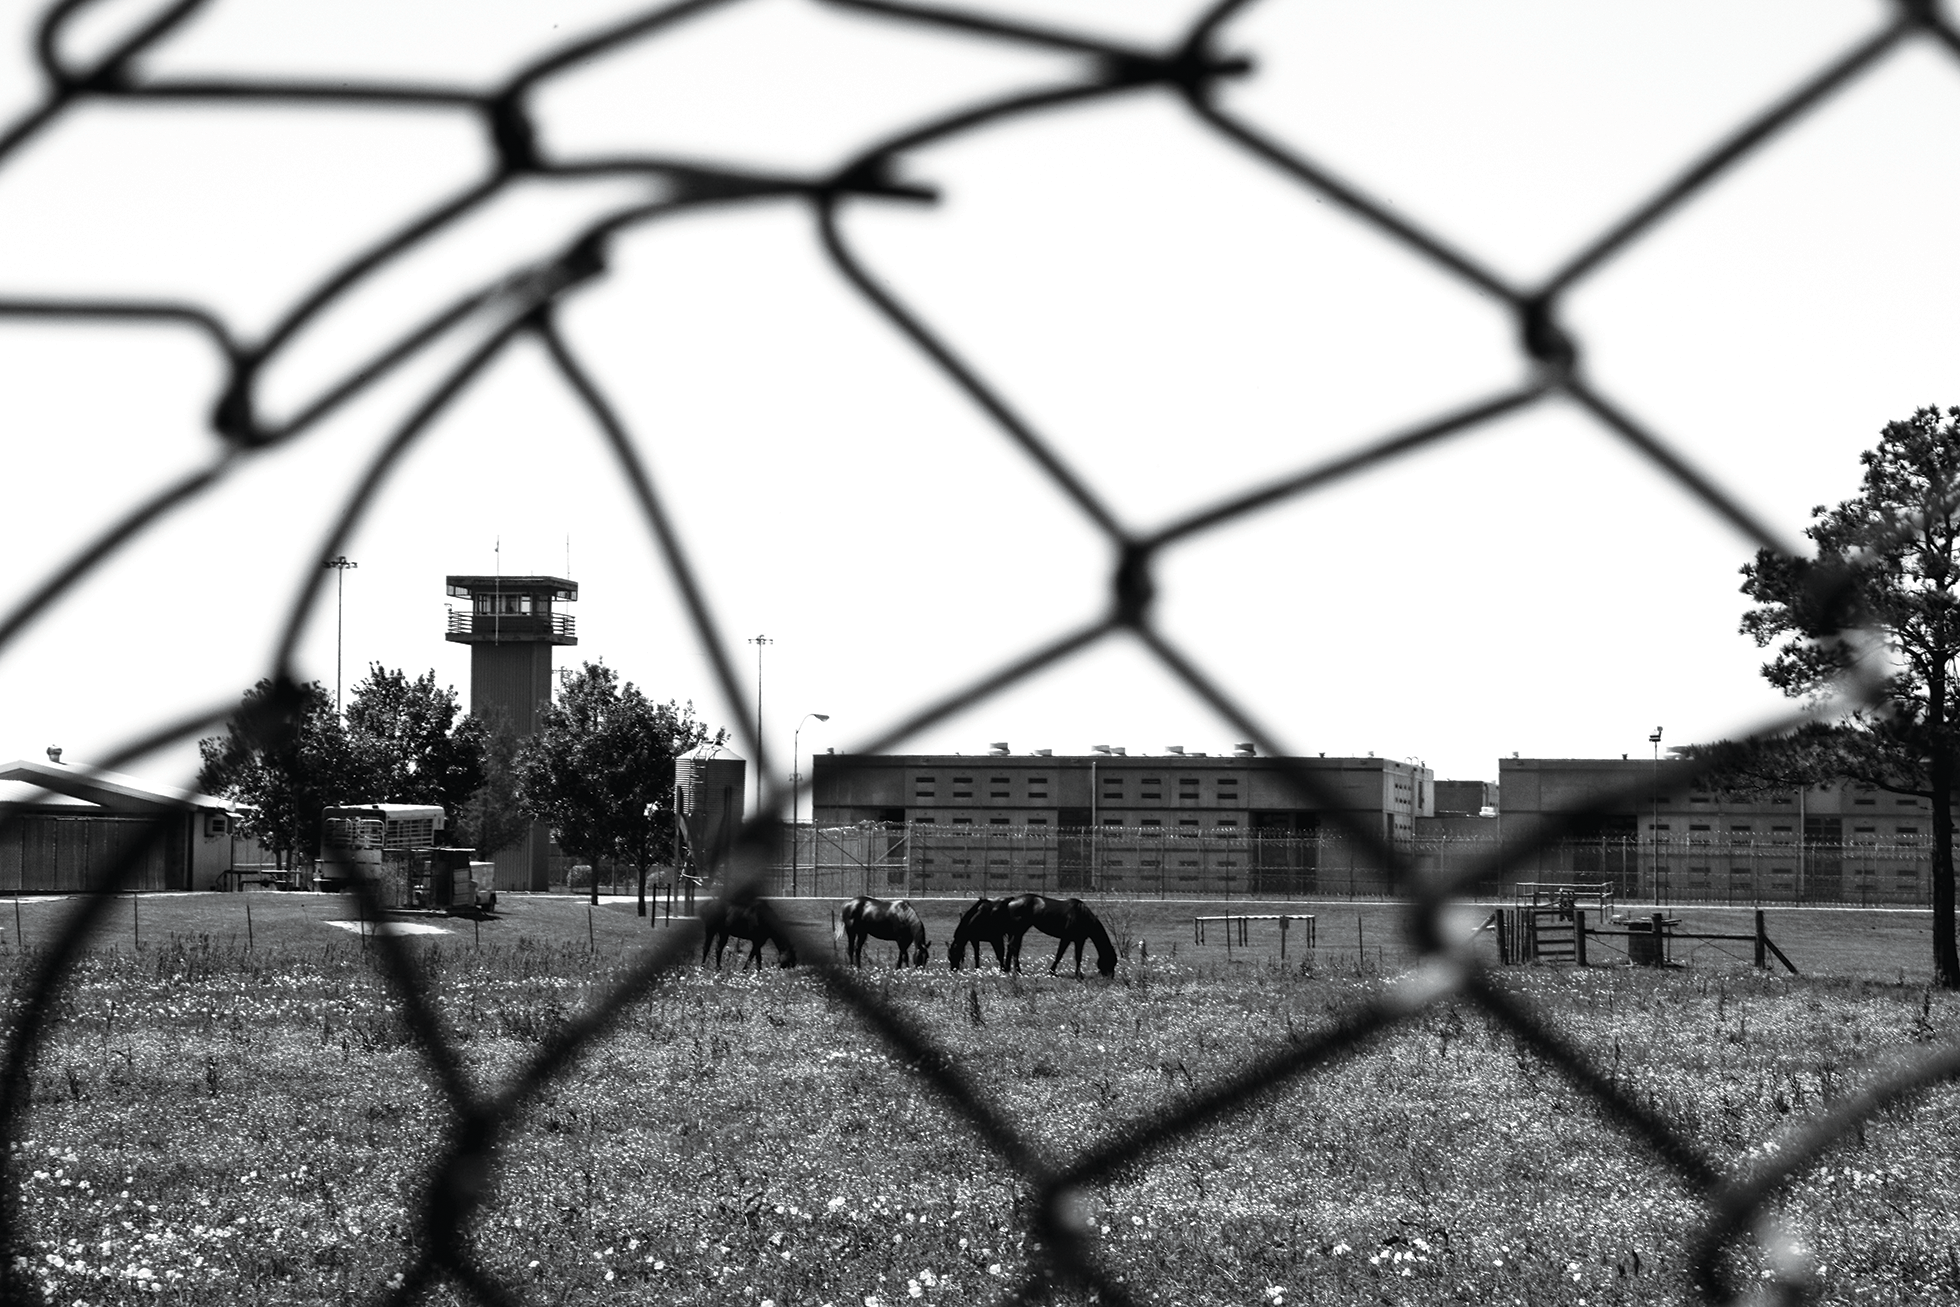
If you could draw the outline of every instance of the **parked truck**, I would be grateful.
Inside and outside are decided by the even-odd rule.
[[[325,808],[322,823],[322,857],[314,879],[314,888],[324,892],[345,891],[360,877],[372,884],[384,907],[455,911],[488,910],[495,907],[494,863],[476,860],[475,850],[442,846],[437,841],[447,822],[440,806],[385,803],[365,803]]]

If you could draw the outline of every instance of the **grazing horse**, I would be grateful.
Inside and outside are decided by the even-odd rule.
[[[701,914],[704,933],[702,959],[704,966],[712,948],[717,971],[721,968],[724,952],[730,937],[751,943],[750,955],[741,965],[743,970],[752,965],[761,970],[760,952],[764,943],[773,943],[778,950],[780,967],[788,968],[798,965],[795,949],[776,912],[767,901],[729,902],[714,900],[706,905]]]
[[[1105,978],[1114,974],[1118,955],[1105,929],[1090,909],[1079,899],[1059,900],[1036,894],[1023,894],[1006,900],[1005,909],[1010,931],[1007,955],[1010,966],[1017,970],[1023,937],[1031,929],[1037,929],[1060,940],[1050,971],[1053,975],[1070,943],[1075,946],[1076,976],[1080,979],[1083,944],[1093,943],[1097,951],[1097,969]]]
[[[956,928],[949,950],[948,960],[952,970],[959,970],[964,964],[967,949],[971,946],[975,969],[979,967],[981,959],[980,944],[991,943],[999,968],[1005,972],[1008,966],[1005,946],[1012,930],[1006,911],[1007,899],[993,900],[981,897],[964,912]]]
[[[929,945],[925,925],[908,901],[889,902],[861,895],[844,902],[840,916],[846,938],[849,959],[854,966],[861,966],[864,946],[868,937],[896,941],[900,947],[895,967],[904,967],[909,960],[921,968],[926,964]]]

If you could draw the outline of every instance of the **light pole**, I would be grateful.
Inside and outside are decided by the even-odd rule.
[[[756,708],[756,726],[754,747],[755,759],[756,813],[760,815],[766,750],[763,741],[762,647],[775,642],[762,634],[747,641],[757,647]]]
[[[1659,835],[1659,821],[1660,799],[1658,761],[1658,750],[1664,728],[1657,726],[1655,731],[1649,738],[1653,748],[1652,789],[1653,813],[1651,833],[1653,848],[1652,863],[1657,901],[1664,902],[1663,879],[1660,866]]]
[[[800,844],[800,834],[797,828],[797,814],[800,786],[800,761],[799,740],[801,726],[813,717],[822,722],[830,720],[827,714],[810,712],[804,715],[793,732],[792,759],[793,770],[792,785],[792,808],[790,828],[792,848],[792,897],[797,896]],[[814,826],[814,800],[812,806]]]
[[[341,712],[342,690],[342,635],[344,627],[344,577],[347,570],[355,568],[359,565],[342,555],[324,563],[325,568],[336,570],[337,601],[336,624],[336,713],[338,718]]]

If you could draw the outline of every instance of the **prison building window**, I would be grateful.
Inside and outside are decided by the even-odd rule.
[[[936,791],[928,789],[919,789],[915,791],[915,798],[933,800],[936,796]]]
[[[969,785],[973,783],[972,777],[963,777],[955,776],[952,781],[956,785]]]
[[[1706,866],[1689,866],[1687,872],[1689,878],[1708,880],[1712,870]]]
[[[1012,859],[1006,856],[994,856],[989,859],[989,866],[1007,866],[1011,865]]]
[[[1239,824],[1236,819],[1219,819],[1216,823],[1217,827],[1222,831],[1230,832],[1236,830]]]
[[[1753,832],[1753,827],[1749,824],[1731,824],[1730,829],[1730,833],[1748,834]]]
[[[1788,805],[1794,801],[1789,795],[1778,795],[1772,797],[1771,802],[1774,804],[1779,804]]]
[[[1661,831],[1663,832],[1671,830],[1671,826],[1667,823],[1650,823],[1650,829],[1656,831]]]
[[[916,824],[936,824],[936,817],[928,815],[922,815],[913,819]]]
[[[1876,835],[1876,830],[1875,826],[1868,825],[1854,826],[1854,834],[1865,835]]]
[[[1182,859],[1177,863],[1181,867],[1189,867],[1194,868],[1199,866],[1200,862],[1195,859]]]
[[[1112,867],[1121,867],[1125,865],[1123,858],[1110,858],[1106,860],[1108,865]]]
[[[973,825],[973,819],[961,817],[957,817],[953,819],[953,824],[963,826],[969,826]]]
[[[1224,859],[1219,862],[1220,866],[1227,868],[1234,868],[1239,865],[1238,861],[1234,859]]]
[[[1106,827],[1120,827],[1124,824],[1121,818],[1117,817],[1106,817],[1102,819],[1102,825]]]
[[[1009,791],[1005,790],[995,790],[990,792],[990,798],[999,799],[1005,799],[1011,797]]]
[[[956,857],[951,859],[952,865],[959,866],[971,866],[971,859],[968,857]]]
[[[1875,799],[1867,797],[1854,798],[1854,806],[1872,806],[1876,803]]]
[[[1792,877],[1795,871],[1789,867],[1772,867],[1771,872],[1772,876],[1781,877]]]
[[[1180,828],[1196,828],[1199,824],[1197,819],[1179,819],[1178,824]]]
[[[1896,800],[1897,806],[1906,807],[1916,807],[1919,801],[1915,798],[1901,798]]]
[[[1159,819],[1151,818],[1145,818],[1141,820],[1140,825],[1148,830],[1161,827],[1163,822]]]
[[[1917,841],[1919,834],[1916,826],[1899,826],[1897,830],[1897,837],[1903,840]]]
[[[954,790],[952,797],[956,799],[969,799],[973,797],[973,793],[969,790],[964,791],[958,790]]]
[[[1784,825],[1774,825],[1771,827],[1772,833],[1792,833],[1793,829],[1791,825],[1786,824]]]
[[[1710,830],[1710,826],[1705,823],[1691,823],[1688,829],[1692,832],[1705,832]]]
[[[1701,804],[1705,804],[1711,801],[1708,795],[1695,795],[1691,797],[1691,803]]]
[[[1139,866],[1147,868],[1161,866],[1161,859],[1146,858],[1139,861]]]
[[[1045,827],[1050,823],[1046,817],[1030,817],[1026,824],[1030,826]]]
[[[1010,818],[1006,817],[996,817],[989,819],[989,824],[995,826],[1005,826],[1010,824]]]

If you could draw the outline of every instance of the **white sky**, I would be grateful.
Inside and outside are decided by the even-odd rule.
[[[780,761],[804,712],[803,749],[844,748],[1099,611],[1112,558],[1100,537],[968,401],[831,271],[803,205],[778,200],[645,225],[615,243],[611,275],[567,302],[564,329],[626,419],[677,516],[748,691],[724,703],[651,546],[588,422],[530,346],[514,349],[428,433],[346,547],[346,683],[371,661],[436,673],[467,696],[468,650],[442,640],[445,573],[504,571],[573,574],[582,659],[602,659],[657,698],[689,700],[714,724],[753,712],[754,634],[765,633],[765,729]],[[1525,374],[1505,312],[1217,137],[1162,91],[1004,123],[909,155],[903,175],[941,189],[938,206],[855,202],[845,225],[861,256],[995,384],[1127,522],[1144,528],[1516,383]],[[1329,491],[1282,504],[1175,549],[1159,572],[1163,628],[1294,751],[1422,757],[1443,777],[1495,779],[1498,756],[1605,756],[1735,732],[1782,709],[1738,624],[1737,570],[1753,548],[1576,410],[1550,403]],[[1591,280],[1568,306],[1591,380],[1794,541],[1813,505],[1846,497],[1883,422],[1959,398],[1960,64],[1913,45],[1796,126]],[[1259,61],[1224,103],[1510,277],[1541,277],[1738,124],[1885,19],[1878,3],[1698,0],[1613,4],[1264,0],[1228,27],[1223,45]],[[237,110],[86,104],[0,168],[0,294],[183,298],[209,305],[249,341],[347,254],[483,174],[483,133],[465,114],[328,108]],[[428,390],[450,347],[145,536],[0,656],[0,755],[93,757],[190,707],[228,700],[258,677],[327,522],[390,424]],[[552,81],[536,99],[553,157],[659,153],[814,173],[931,114],[1070,72],[1067,60],[857,17],[804,0],[747,0]],[[177,327],[0,322],[1,602],[11,603],[103,523],[217,450],[206,421],[221,375],[207,341]],[[406,78],[475,85],[628,7],[595,0],[216,0],[144,65],[152,74]],[[322,322],[265,381],[265,408],[290,413],[383,332],[561,240],[591,215],[656,190],[617,181],[525,187]],[[1241,736],[1121,640],[931,729],[908,749],[1227,750]],[[1162,45],[1200,8],[1189,2],[1015,0],[985,5]],[[40,93],[27,53],[36,5],[0,0],[0,110],[10,122]],[[304,637],[302,670],[333,684],[335,625],[331,584]],[[189,744],[131,770],[168,778],[195,765]],[[147,6],[104,0],[94,25],[113,32]]]

